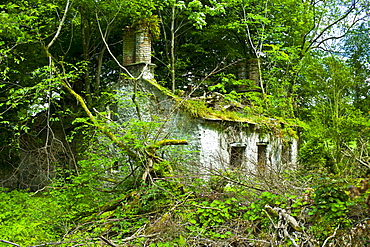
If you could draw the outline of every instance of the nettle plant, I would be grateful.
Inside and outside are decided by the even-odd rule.
[[[325,177],[319,178],[318,182],[313,188],[314,190],[312,194],[313,205],[310,208],[308,215],[311,216],[310,220],[313,225],[310,229],[310,231],[314,232],[317,237],[330,235],[337,227],[344,228],[349,227],[353,221],[348,216],[351,207],[355,205],[355,202],[351,200],[347,192],[348,190],[348,182],[341,178],[332,178],[327,176]]]

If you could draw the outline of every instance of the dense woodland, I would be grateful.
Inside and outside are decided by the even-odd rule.
[[[4,186],[0,195],[0,241],[3,246],[104,246],[365,246],[370,243],[370,190],[368,186],[370,163],[370,143],[369,20],[370,5],[364,0],[222,0],[28,0],[0,1],[0,173],[7,171],[12,177],[39,171],[22,168],[23,154],[31,149],[38,162],[47,168],[39,187],[31,187],[24,183]],[[236,114],[259,121],[273,118],[288,124],[290,134],[299,137],[299,161],[292,168],[267,175],[255,174],[243,175],[236,169],[216,171],[205,178],[193,176],[192,167],[186,166],[180,148],[175,156],[160,157],[158,153],[171,149],[176,140],[158,140],[155,135],[162,129],[160,123],[133,119],[120,125],[107,119],[113,114],[108,106],[118,100],[112,86],[120,79],[138,81],[124,66],[122,48],[123,30],[129,27],[141,27],[148,30],[152,43],[152,63],[156,64],[155,77],[158,83],[183,99],[194,98],[191,112],[212,107],[201,100],[204,95],[221,94],[226,105],[239,105]],[[258,69],[258,85],[253,80],[237,78],[237,67],[254,60]],[[137,92],[129,97],[136,109],[140,111],[140,97],[148,97]]]

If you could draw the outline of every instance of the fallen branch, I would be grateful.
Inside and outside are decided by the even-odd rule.
[[[9,244],[20,247],[20,245],[14,243],[4,240],[0,240],[0,242],[2,242],[8,244]]]
[[[333,234],[327,238],[325,240],[322,246],[323,247],[325,247],[327,243],[330,239],[334,238],[336,234],[338,229],[339,229],[340,225],[338,225]]]
[[[158,235],[161,233],[154,233],[156,234],[143,235],[133,236],[120,240],[121,242],[125,242],[133,240],[137,238],[150,238]]]
[[[160,141],[159,141],[153,144],[148,146],[147,148],[150,149],[156,150],[158,148],[169,145],[188,145],[188,144],[187,140],[171,140],[165,139]]]
[[[277,215],[280,216],[282,218],[296,231],[302,232],[303,231],[301,226],[300,226],[295,218],[287,213],[284,209],[276,207],[272,208],[271,206],[267,205],[265,205],[265,207],[269,212],[274,214],[276,217]]]
[[[104,242],[110,246],[115,247],[117,246],[113,244],[108,240],[102,236],[99,236],[100,239],[104,241]]]
[[[153,233],[153,232],[163,228],[163,223],[167,221],[170,217],[172,212],[178,207],[184,204],[193,193],[191,192],[189,193],[187,193],[187,195],[182,201],[178,202],[168,211],[153,223],[153,225],[147,228],[146,231],[148,233]]]

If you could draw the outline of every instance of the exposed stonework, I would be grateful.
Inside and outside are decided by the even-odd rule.
[[[239,62],[236,66],[237,73],[235,77],[239,80],[251,80],[255,86],[260,87],[260,78],[258,64],[259,59],[250,59]],[[256,91],[256,88],[251,88],[250,85],[242,85],[238,86],[237,91],[242,92],[249,91],[251,90]]]
[[[123,31],[123,65],[128,65],[136,63],[140,63],[151,64],[151,42],[149,33],[148,28],[138,27],[135,28],[131,27],[126,27]]]
[[[151,41],[149,33],[148,28],[137,26],[136,28],[130,27],[126,27],[123,31],[123,64],[135,78],[139,77],[145,79],[154,79],[154,69],[155,65],[151,63]]]
[[[135,41],[136,43],[135,37],[135,33],[132,27],[126,27],[123,31],[123,65],[127,65],[130,64],[135,63],[135,50],[136,52],[135,45]]]
[[[236,67],[237,69],[237,76],[236,76],[238,80],[249,79],[248,75],[247,64],[245,61],[240,61],[242,62],[237,63]]]
[[[142,92],[150,94],[151,96],[140,98],[140,104],[142,115],[142,120],[147,121],[156,121],[163,124],[158,131],[153,130],[160,140],[161,138],[178,139],[186,139],[190,145],[178,147],[184,156],[184,162],[190,165],[198,172],[203,174],[212,170],[233,169],[237,168],[250,173],[263,172],[271,170],[278,171],[287,166],[293,167],[297,161],[297,140],[291,137],[286,137],[282,138],[272,133],[263,133],[260,128],[258,123],[252,123],[245,120],[240,121],[226,120],[219,118],[212,118],[192,117],[178,105],[180,98],[175,98],[165,91],[153,81],[142,80],[139,87]],[[119,121],[123,122],[138,117],[136,111],[135,107],[128,107],[128,105],[121,105],[119,108]],[[123,98],[131,92],[133,87],[127,81],[118,85]],[[130,99],[126,96],[125,102]],[[171,157],[171,152],[166,154]]]
[[[144,28],[138,27],[135,33],[136,40],[135,47],[136,51],[135,58],[135,63],[141,63],[150,64],[151,62],[151,41],[149,36],[149,32],[147,28]]]
[[[248,79],[253,80],[256,86],[260,86],[260,78],[258,64],[259,60],[257,59],[250,59],[246,61],[248,62],[247,63]]]

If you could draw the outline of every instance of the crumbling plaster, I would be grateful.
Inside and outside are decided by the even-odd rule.
[[[177,147],[173,147],[173,149],[182,150],[184,159],[186,163],[192,164],[199,168],[199,172],[206,173],[213,169],[221,169],[230,168],[231,152],[232,145],[240,145],[244,149],[243,154],[243,163],[241,168],[246,171],[255,172],[258,165],[259,143],[265,145],[265,166],[271,169],[279,170],[283,168],[283,165],[291,165],[296,163],[297,159],[297,140],[293,138],[284,141],[272,133],[264,133],[263,135],[259,129],[258,124],[254,123],[231,121],[227,121],[219,119],[208,119],[197,117],[192,117],[178,105],[181,99],[176,99],[171,96],[169,92],[165,92],[153,81],[141,80],[137,88],[147,95],[138,99],[141,110],[143,121],[159,121],[162,125],[157,130],[153,130],[152,137],[157,136],[158,140],[163,139],[186,139],[190,145]],[[124,80],[117,86],[117,90],[125,98],[126,105],[119,106],[119,121],[127,121],[132,118],[138,118],[135,108],[130,101],[130,93],[134,87],[131,81]],[[284,159],[284,145],[289,154],[289,160]]]

